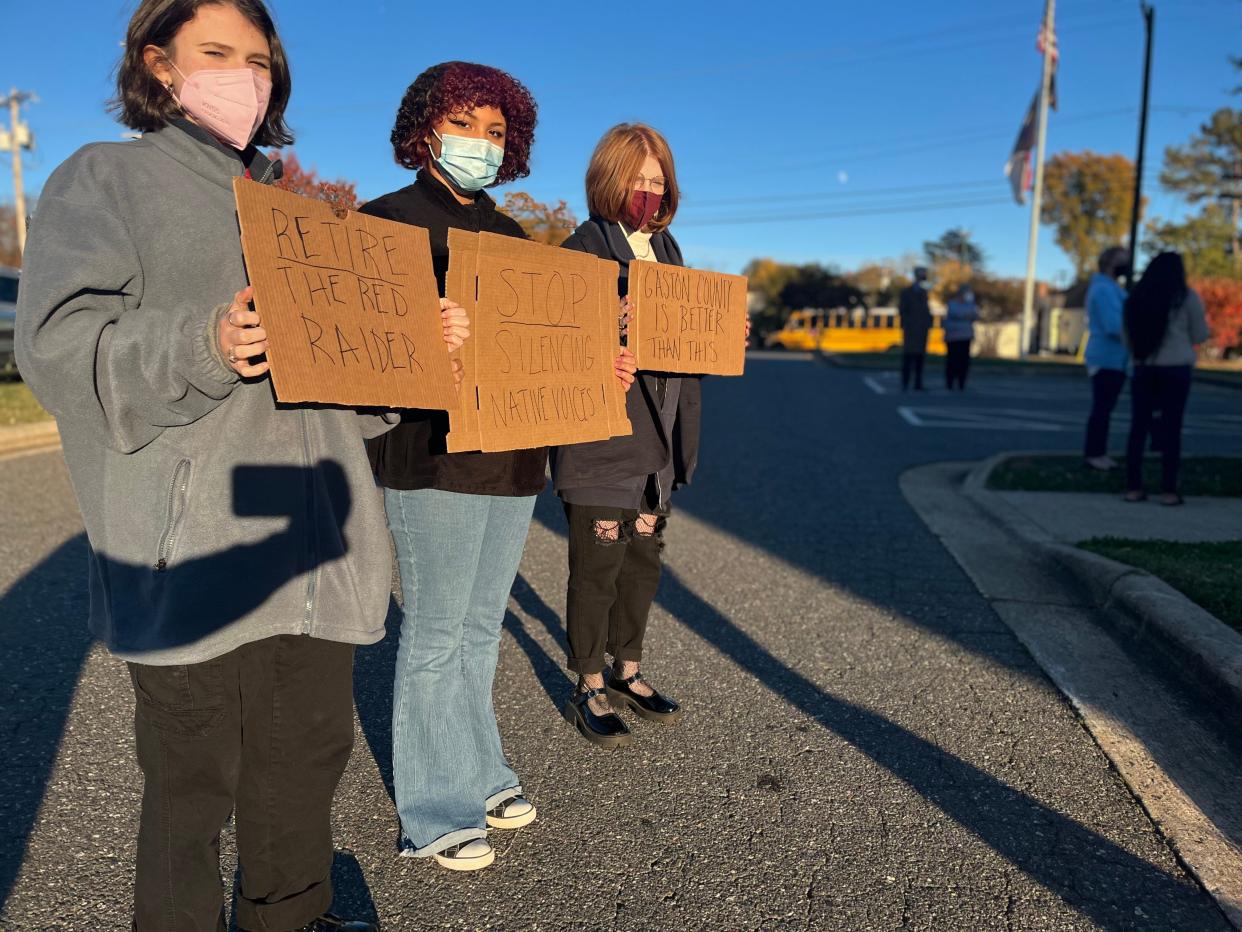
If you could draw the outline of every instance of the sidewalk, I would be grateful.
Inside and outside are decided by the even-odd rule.
[[[1015,454],[1001,453],[973,467],[962,482],[961,493],[1003,528],[1033,555],[1055,564],[1081,585],[1098,607],[1124,618],[1125,636],[1148,644],[1160,651],[1182,676],[1211,690],[1230,713],[1242,718],[1242,636],[1158,577],[1075,546],[1093,536],[1188,542],[1235,540],[1242,536],[1242,500],[1225,498],[1188,498],[1186,506],[1169,508],[1155,502],[1127,503],[1111,494],[994,491],[986,488],[990,474]]]
[[[1111,494],[1086,493],[989,491],[1055,540],[1073,545],[1095,537],[1109,536],[1139,540],[1165,540],[1183,542],[1198,542],[1236,540],[1242,537],[1242,499],[1210,498],[1188,498],[1184,507],[1162,507],[1154,499],[1141,503],[1128,503]]]
[[[60,438],[56,422],[51,420],[29,424],[22,424],[11,426],[0,426],[0,457],[5,457],[10,455],[54,449],[60,445]]]
[[[1006,458],[1003,454],[981,464],[941,463],[913,468],[901,477],[903,495],[1077,711],[1083,723],[1170,843],[1238,929],[1242,929],[1242,803],[1235,789],[1242,755],[1235,724],[1242,712],[1242,636],[1159,580],[1144,572],[1082,550],[1067,541],[1137,528],[1145,538],[1194,533],[1195,501],[1183,509],[1115,502],[1110,495],[996,492],[986,489],[987,473]],[[1131,508],[1125,528],[1107,527],[1115,506]]]

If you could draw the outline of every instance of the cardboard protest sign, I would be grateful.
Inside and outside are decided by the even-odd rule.
[[[747,277],[691,269],[654,262],[635,260],[629,266],[629,296],[634,310],[628,344],[636,356],[640,370],[690,374],[742,375],[745,361],[747,306]]]
[[[432,266],[428,234],[424,229],[351,212],[339,218],[328,204],[238,177],[234,182],[244,255],[257,309],[269,339],[268,357],[277,399],[283,402],[314,402],[351,406],[451,409],[459,405],[449,354],[443,338],[437,285]]]
[[[613,362],[620,349],[618,331],[617,264],[581,253],[494,234],[450,230],[446,295],[469,310],[472,336],[457,354],[465,369],[461,409],[450,414],[449,452],[479,451],[492,452],[600,440],[630,433],[622,389],[615,376]]]

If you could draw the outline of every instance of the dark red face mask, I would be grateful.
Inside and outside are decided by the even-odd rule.
[[[626,225],[635,231],[642,231],[658,211],[662,200],[662,195],[638,190],[634,190],[626,207],[623,219]]]

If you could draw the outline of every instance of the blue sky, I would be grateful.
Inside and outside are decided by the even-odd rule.
[[[971,229],[998,273],[1018,275],[1024,270],[1029,214],[1009,201],[1001,170],[1040,73],[1034,43],[1044,0],[882,0],[870,4],[777,0],[612,7],[563,2],[410,3],[393,0],[273,0],[296,78],[290,115],[302,164],[357,181],[361,196],[373,197],[408,183],[410,175],[393,164],[387,140],[396,106],[407,84],[427,65],[456,57],[510,70],[532,89],[541,110],[531,176],[513,185],[543,200],[565,199],[584,218],[583,172],[599,134],[620,120],[643,120],[662,130],[672,142],[685,199],[674,230],[692,264],[733,272],[756,256],[854,266],[865,260],[909,253],[953,225]],[[39,147],[26,161],[28,187],[36,192],[55,166],[85,142],[120,138],[121,128],[104,113],[110,75],[134,0],[5,2],[6,44],[0,63],[0,86],[36,91],[40,100],[25,111]],[[1134,155],[1140,82],[1142,25],[1137,0],[1059,0],[1060,110],[1050,118],[1049,151],[1089,149]],[[1242,0],[1157,0],[1157,34],[1148,153],[1153,213],[1174,216],[1184,208],[1153,183],[1165,145],[1184,141],[1217,106],[1242,105],[1228,90],[1242,81],[1226,57],[1242,54]],[[1045,228],[1040,241],[1039,272],[1044,277],[1064,277],[1070,266]],[[12,200],[7,157],[0,172],[0,200]]]

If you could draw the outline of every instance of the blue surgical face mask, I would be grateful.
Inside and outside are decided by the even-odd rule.
[[[441,142],[441,154],[435,160],[438,165],[458,187],[467,192],[476,192],[494,183],[504,157],[504,149],[485,139],[463,137],[449,134],[443,135],[434,133]]]

